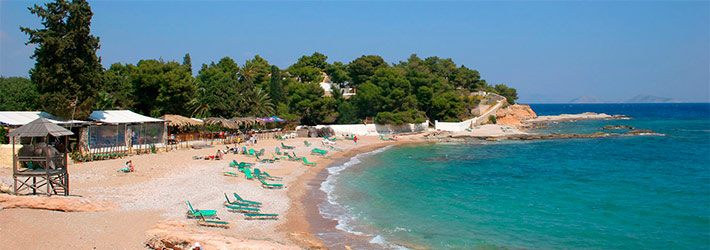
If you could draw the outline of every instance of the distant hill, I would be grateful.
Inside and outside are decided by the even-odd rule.
[[[679,102],[679,101],[669,98],[655,96],[649,95],[638,95],[624,102],[629,103],[672,103]]]
[[[570,100],[570,103],[603,103],[605,102],[601,100],[595,96],[588,95],[576,98]]]

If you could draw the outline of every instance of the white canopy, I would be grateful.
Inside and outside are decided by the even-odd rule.
[[[12,126],[20,126],[25,125],[39,118],[46,118],[51,122],[57,124],[68,124],[72,122],[62,120],[62,119],[48,113],[41,111],[0,111],[0,124]],[[81,121],[77,121],[74,123],[81,123]]]
[[[138,114],[128,110],[106,110],[104,111],[93,111],[88,119],[96,122],[107,123],[112,123],[116,124],[121,123],[135,123],[158,122],[166,122],[163,120],[146,116]]]

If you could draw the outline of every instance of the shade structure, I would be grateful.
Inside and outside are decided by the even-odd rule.
[[[231,120],[219,117],[209,117],[204,119],[204,124],[207,125],[215,125],[223,127],[229,129],[237,129],[239,128],[239,124]]]
[[[195,119],[189,118],[183,116],[170,114],[166,114],[158,118],[163,120],[167,120],[169,126],[182,127],[196,126],[200,126],[204,124],[204,122]]]
[[[51,135],[56,137],[60,136],[73,135],[74,133],[62,127],[57,125],[49,120],[45,118],[39,118],[29,123],[11,131],[7,136],[14,137],[44,137],[48,135]]]
[[[270,116],[272,117],[263,117],[258,119],[265,121],[266,122],[283,122],[287,120],[283,119],[282,119],[275,116]]]
[[[238,124],[239,125],[252,126],[250,125],[258,124],[265,125],[265,122],[262,120],[258,118],[251,116],[249,117],[234,117],[230,119],[232,121]]]

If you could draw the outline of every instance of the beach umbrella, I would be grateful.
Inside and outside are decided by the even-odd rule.
[[[203,125],[203,121],[197,119],[184,117],[179,115],[166,114],[158,118],[168,121],[168,125],[170,126],[181,127],[195,126],[199,126]]]

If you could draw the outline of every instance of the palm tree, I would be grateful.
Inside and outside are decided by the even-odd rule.
[[[247,113],[253,116],[261,116],[259,117],[274,115],[274,106],[270,99],[269,95],[260,88],[253,88],[248,94],[245,99],[248,108]]]
[[[197,95],[190,100],[187,105],[188,105],[189,110],[192,110],[192,112],[189,116],[199,118],[204,118],[208,116],[209,114],[210,109],[209,105],[201,101],[201,99],[205,94],[205,88],[201,87],[199,87],[197,91]]]

